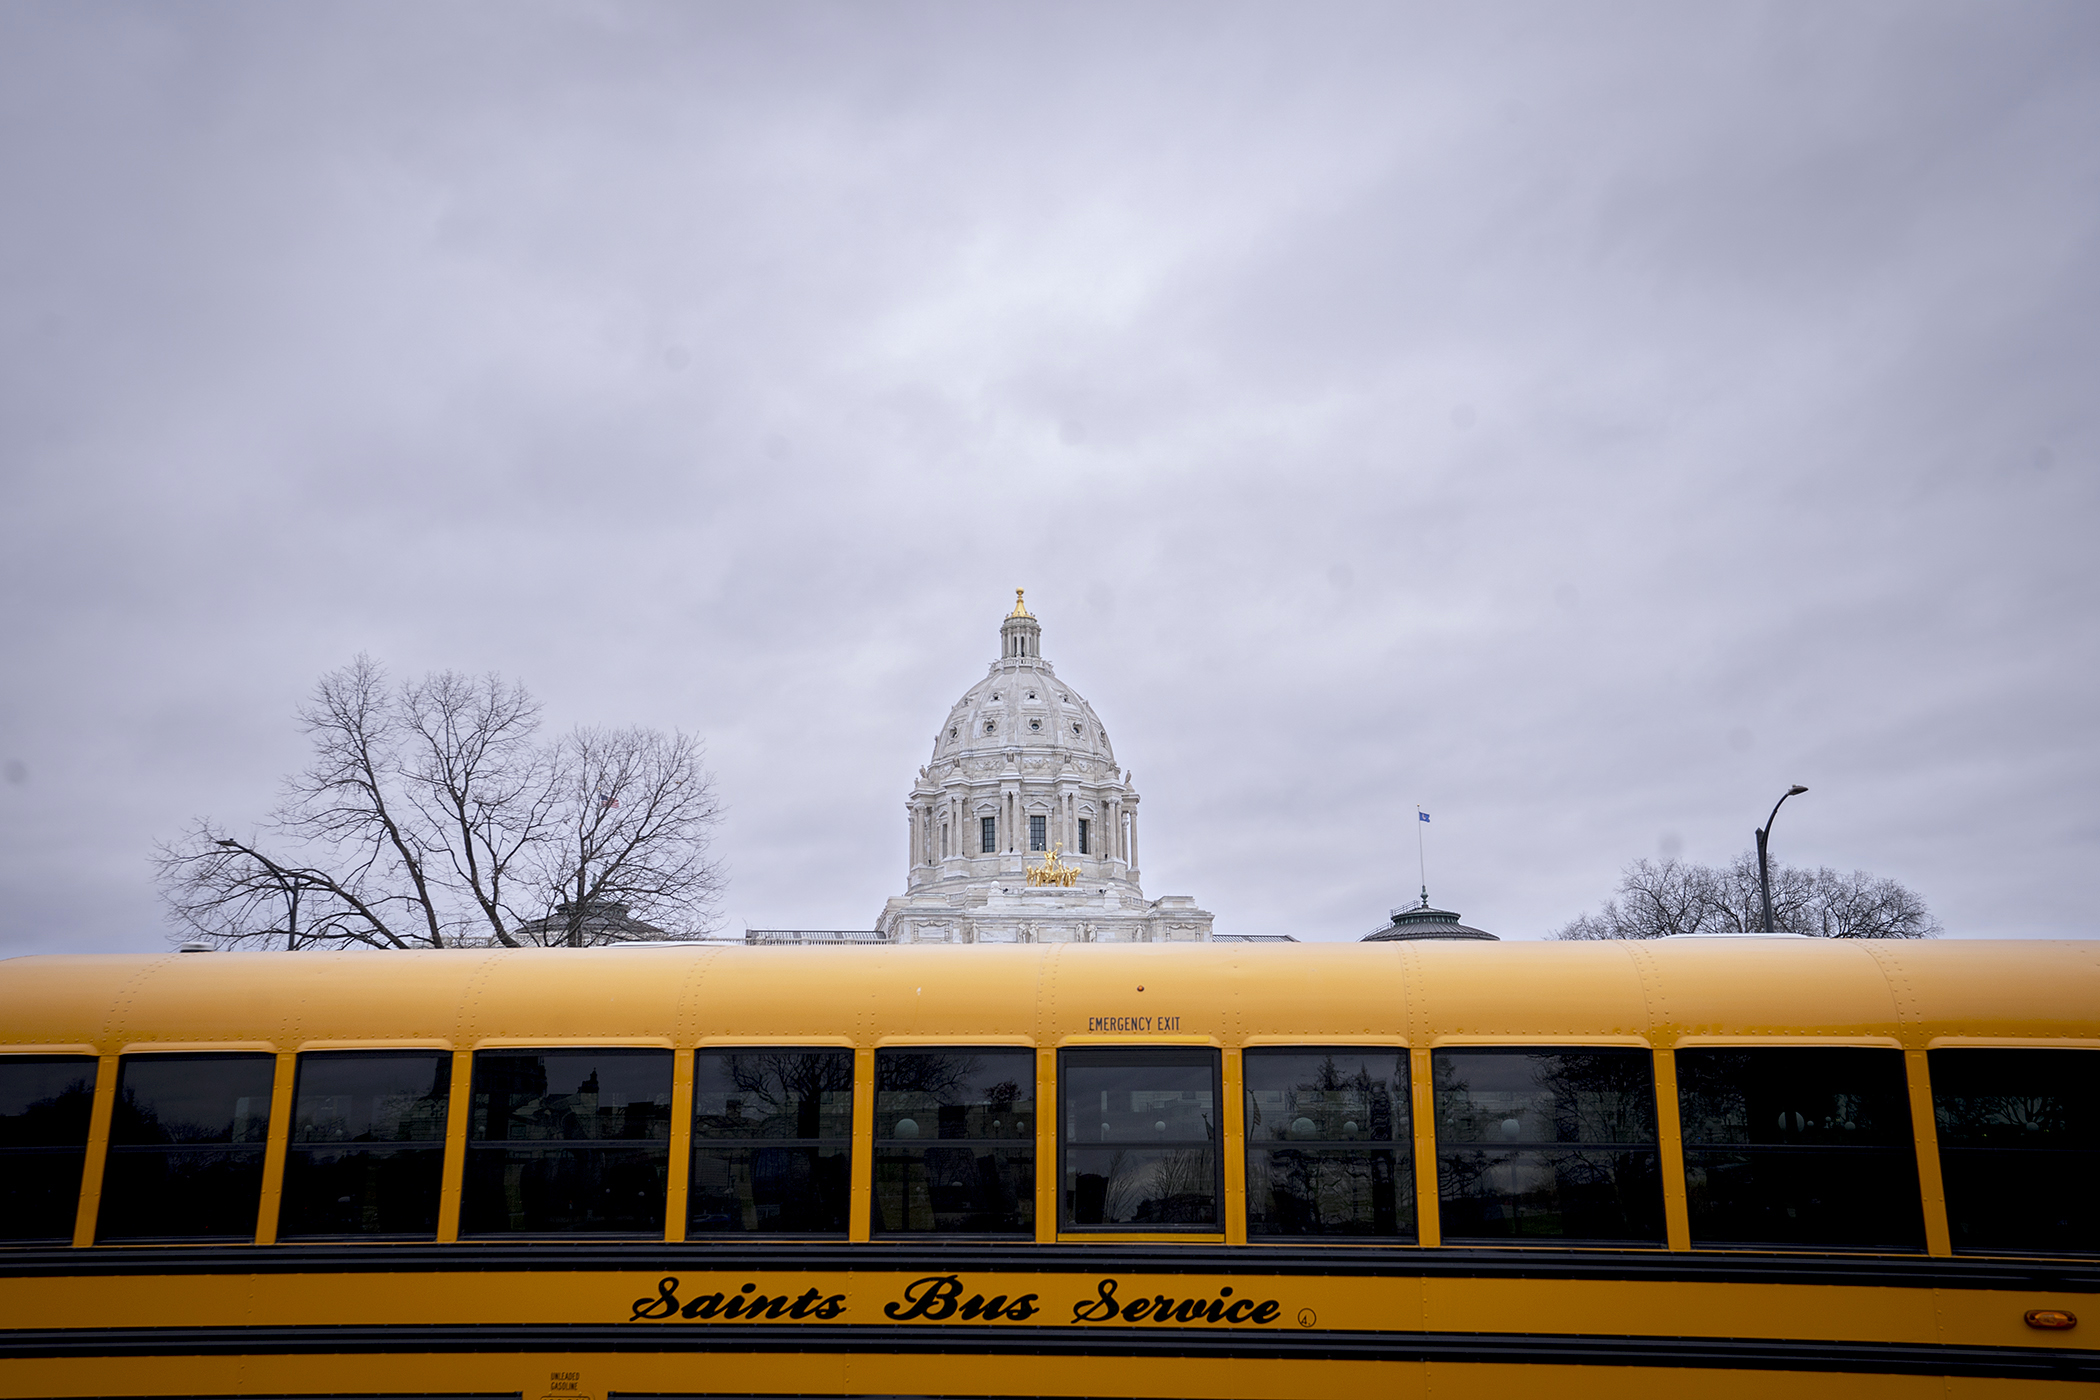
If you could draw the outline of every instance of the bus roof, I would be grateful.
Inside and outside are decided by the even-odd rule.
[[[0,960],[0,1050],[114,1054],[130,1048],[317,1048],[350,1044],[735,1043],[872,1044],[916,1039],[1057,1045],[1099,1039],[1216,1042],[1359,1040],[1422,1045],[1517,1038],[1667,1045],[1712,1038],[1837,1038],[1918,1048],[1963,1039],[2100,1044],[2100,941],[1859,941],[1812,939],[1679,939],[1633,942],[817,947],[708,947],[44,956]]]

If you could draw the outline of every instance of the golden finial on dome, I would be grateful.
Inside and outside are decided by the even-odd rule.
[[[1016,588],[1016,602],[1013,612],[1009,614],[1009,618],[1024,618],[1032,616],[1025,607],[1024,598],[1025,589]]]

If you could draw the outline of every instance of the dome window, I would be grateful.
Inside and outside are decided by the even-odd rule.
[[[950,735],[951,740],[955,739],[959,737],[959,727],[955,728],[951,728]]]
[[[1037,698],[1036,692],[1027,692],[1026,697],[1028,701],[1035,701]]]
[[[995,692],[990,697],[992,701],[996,702],[1000,700],[1000,695]]]
[[[1032,731],[1040,732],[1041,728],[1041,721],[1038,719],[1030,719],[1029,726]]]
[[[985,732],[988,734],[994,733],[996,729],[996,721],[987,720],[985,724]]]
[[[1082,734],[1082,725],[1076,722],[1072,724],[1072,732],[1076,735]]]

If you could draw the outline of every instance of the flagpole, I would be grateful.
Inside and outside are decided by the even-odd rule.
[[[1418,803],[1416,828],[1418,839],[1418,872],[1421,876],[1421,908],[1428,908],[1426,889],[1426,856],[1424,852],[1424,841],[1420,828],[1424,823],[1422,819],[1422,810]]]

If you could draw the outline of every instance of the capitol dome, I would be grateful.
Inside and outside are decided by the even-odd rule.
[[[936,736],[930,766],[937,770],[1009,754],[1050,755],[1062,763],[1092,773],[1111,774],[1117,765],[1105,728],[1091,705],[1055,673],[1040,653],[1040,624],[1025,608],[1024,591],[1017,590],[1015,610],[1001,625],[1003,657],[992,665],[989,675],[963,694]]]
[[[1000,623],[1000,655],[952,707],[907,799],[910,858],[906,894],[887,903],[877,933],[892,941],[1151,941],[1208,939],[1211,917],[1185,896],[1145,901],[1138,868],[1138,793],[1117,760],[1107,729],[1091,705],[1041,655],[1041,626],[1017,588],[1014,609]]]

